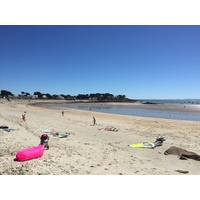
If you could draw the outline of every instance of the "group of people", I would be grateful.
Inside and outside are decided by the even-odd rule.
[[[40,145],[45,145],[45,148],[48,149],[49,149],[48,140],[49,142],[49,136],[45,133],[43,133],[40,138]],[[22,120],[25,121],[26,121],[26,112],[25,110],[23,115],[22,113]],[[64,116],[64,111],[62,111],[63,113]]]
[[[50,138],[49,138],[48,134],[44,133],[43,133],[40,138],[40,145],[45,145],[46,149],[50,149],[49,148],[48,142]],[[93,125],[97,125],[95,117],[93,117]],[[27,120],[25,118],[25,116],[26,112],[24,112],[24,114],[22,116],[23,121]],[[64,111],[61,112],[62,116],[64,116]]]
[[[40,138],[40,145],[45,145],[46,148],[49,149],[48,140],[49,142],[49,136],[45,133],[43,133]],[[97,125],[95,117],[93,117],[93,125]],[[62,111],[62,115],[64,116],[64,111]]]

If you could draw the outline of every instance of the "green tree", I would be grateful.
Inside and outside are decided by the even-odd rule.
[[[33,92],[35,93],[33,94],[38,96],[38,98],[42,98],[43,94],[42,93],[37,91],[38,92]]]
[[[13,96],[13,94],[9,91],[5,90],[1,90],[1,96],[4,97],[4,96],[7,97],[8,95]]]
[[[58,97],[58,95],[57,94],[53,94],[52,97],[53,99],[57,99]]]
[[[48,99],[52,99],[52,97],[48,92],[46,95]]]
[[[89,95],[87,94],[78,94],[76,98],[79,99],[89,99]]]

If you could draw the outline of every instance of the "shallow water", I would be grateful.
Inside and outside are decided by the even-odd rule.
[[[166,104],[127,104],[119,103],[121,104],[109,103],[71,103],[69,104],[50,104],[42,105],[42,107],[46,107],[52,109],[63,110],[67,108],[77,109],[82,110],[99,112],[117,114],[136,116],[153,117],[157,118],[176,119],[181,120],[200,121],[200,105],[182,104],[172,104],[174,103]]]

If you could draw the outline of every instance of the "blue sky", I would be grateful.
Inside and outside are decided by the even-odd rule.
[[[103,26],[99,25],[83,26],[78,25],[32,26],[25,26],[0,25],[0,89],[10,91],[14,94],[20,94],[22,91],[32,93],[39,91],[42,93],[59,94],[68,94],[72,95],[96,93],[111,93],[115,95],[122,94],[129,98],[136,99],[169,99],[200,98],[200,26],[169,26],[121,25],[111,25]]]

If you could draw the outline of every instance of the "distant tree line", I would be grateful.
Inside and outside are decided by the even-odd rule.
[[[67,95],[61,94],[60,95],[54,94],[52,95],[48,93],[42,93],[38,91],[34,92],[32,96],[30,93],[22,91],[21,94],[17,95],[13,95],[10,91],[5,90],[1,90],[0,96],[3,98],[3,97],[8,98],[27,98],[31,99],[35,98],[40,99],[56,99],[75,100],[87,100],[106,101],[129,101],[131,100],[125,97],[127,96],[123,95],[118,95],[114,96],[113,94],[107,93],[101,93],[83,94],[79,94],[76,96],[72,96],[68,94]]]

